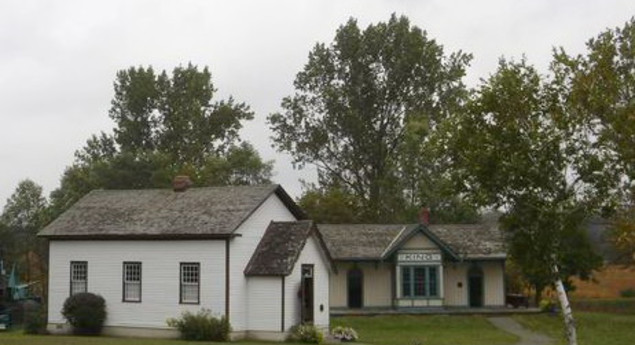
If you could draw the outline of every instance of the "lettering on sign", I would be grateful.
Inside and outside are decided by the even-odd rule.
[[[441,261],[441,254],[437,253],[402,253],[398,255],[398,261],[413,262],[420,262],[437,261]]]

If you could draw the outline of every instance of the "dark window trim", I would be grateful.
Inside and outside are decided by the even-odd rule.
[[[201,280],[201,275],[200,262],[180,262],[179,277],[179,304],[195,305],[199,305],[201,300],[200,292]],[[198,267],[198,282],[197,286],[198,290],[198,298],[197,302],[183,302],[183,283],[182,279],[183,267],[185,265],[194,265]]]
[[[70,270],[69,279],[69,296],[73,296],[73,265],[78,264],[85,264],[86,268],[85,292],[88,292],[88,261],[70,261],[69,270]]]
[[[431,299],[440,298],[440,286],[439,282],[442,277],[440,277],[440,265],[400,265],[400,278],[401,298],[414,299]],[[420,267],[425,269],[425,295],[415,295],[415,276],[414,269]],[[404,269],[410,270],[410,280],[409,284],[410,294],[405,296],[403,289],[404,282],[403,281],[403,275]],[[429,289],[430,285],[430,268],[435,268],[435,277],[436,275],[435,288],[436,288],[434,294],[430,293]]]
[[[124,261],[122,264],[122,302],[127,303],[142,303],[142,273],[143,269],[142,262],[138,261]],[[138,263],[139,267],[139,300],[127,300],[126,297],[126,284],[125,286],[126,280],[125,278],[126,274],[126,265],[133,265]]]

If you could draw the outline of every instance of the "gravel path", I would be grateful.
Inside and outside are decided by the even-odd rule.
[[[520,325],[518,322],[509,317],[492,317],[487,320],[498,328],[509,333],[519,336],[522,339],[515,345],[547,345],[552,344],[552,339],[543,334],[537,333],[529,330]]]

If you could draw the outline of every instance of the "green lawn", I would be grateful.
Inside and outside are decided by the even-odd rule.
[[[574,318],[576,319],[579,345],[618,345],[635,344],[635,315],[631,314],[616,314],[589,312],[574,312]],[[546,334],[557,340],[556,344],[566,345],[566,341],[564,335],[563,322],[559,316],[552,316],[545,314],[538,315],[519,315],[513,316],[517,321],[526,327]]]
[[[404,315],[400,316],[350,317],[332,318],[333,326],[341,325],[354,327],[360,335],[362,343],[376,345],[417,345],[506,345],[515,343],[516,337],[495,329],[484,317],[472,316],[418,316]],[[0,333],[0,344],[5,345],[194,345],[217,344],[221,343],[189,342],[175,340],[135,339],[100,337],[46,336],[30,336],[15,332]],[[252,342],[237,342],[232,344],[252,345],[264,343]]]
[[[101,337],[58,336],[49,335],[47,336],[40,336],[24,335],[20,332],[15,331],[7,333],[0,333],[0,344],[5,345],[219,345],[228,343],[208,342],[190,342],[178,340],[148,339]],[[261,345],[264,343],[250,342],[235,342],[230,344],[255,345]]]
[[[333,326],[350,326],[358,331],[362,343],[377,345],[481,345],[513,344],[518,340],[516,336],[500,331],[490,324],[485,317],[477,316],[420,315],[400,315],[398,316],[367,316],[330,318]]]

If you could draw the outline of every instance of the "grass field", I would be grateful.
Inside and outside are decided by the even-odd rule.
[[[416,344],[429,345],[481,345],[514,344],[518,338],[513,335],[500,331],[490,324],[485,317],[475,316],[419,315],[402,315],[398,316],[379,316],[339,317],[330,319],[333,326],[350,326],[357,330],[360,336],[360,342],[379,345],[412,345]]]
[[[404,315],[400,316],[362,317],[354,317],[332,318],[333,326],[342,325],[354,327],[360,335],[362,343],[377,345],[418,345],[506,345],[515,343],[517,337],[495,329],[484,317],[470,316],[413,316]],[[220,343],[190,342],[171,340],[114,338],[104,337],[43,336],[28,336],[15,331],[7,333],[0,333],[0,344],[5,345],[193,345],[222,344]],[[251,345],[264,343],[252,342],[235,342],[234,344]]]
[[[510,345],[518,341],[517,337],[494,328],[483,316],[414,315],[400,315],[398,316],[365,316],[332,318],[333,326],[351,326],[357,330],[361,338],[360,342],[366,344],[381,345]],[[592,312],[577,312],[575,315],[578,325],[579,345],[625,345],[635,344],[635,314],[615,314]],[[224,343],[199,342],[188,342],[177,340],[142,339],[99,337],[49,336],[30,336],[14,330],[13,332],[0,332],[0,344],[5,345],[208,345]],[[554,345],[565,345],[562,322],[559,317],[545,314],[530,314],[512,316],[519,322],[528,328],[548,335],[557,340]],[[261,342],[236,342],[231,344],[251,345],[265,344]]]
[[[635,315],[623,314],[615,314],[591,312],[574,312],[574,316],[576,320],[578,336],[578,341],[580,345],[622,345],[635,344]],[[556,340],[556,345],[566,345],[566,340],[564,336],[563,323],[559,316],[551,316],[547,314],[540,314],[538,315],[519,315],[513,316],[517,321],[528,328],[548,335]]]

